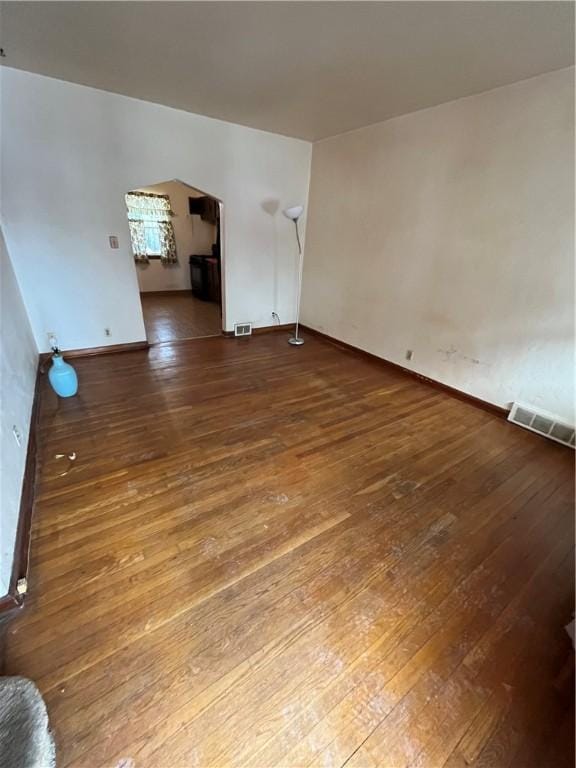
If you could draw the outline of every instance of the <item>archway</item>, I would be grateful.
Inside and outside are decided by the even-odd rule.
[[[222,215],[223,207],[220,200],[180,180],[174,179],[138,187],[127,192],[126,203],[134,262],[138,282],[147,338],[150,344],[220,335],[224,326],[224,306]]]

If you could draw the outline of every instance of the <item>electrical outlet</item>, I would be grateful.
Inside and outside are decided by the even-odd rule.
[[[48,345],[52,348],[58,347],[58,343],[57,338],[55,332],[51,331],[47,331]]]
[[[110,235],[109,238],[109,245],[111,249],[117,249],[119,248],[119,244],[118,237],[116,236]]]
[[[111,332],[110,328],[104,328],[105,336],[110,337],[112,335]]]
[[[22,436],[19,430],[16,425],[13,425],[12,432],[15,440],[18,446],[21,447],[22,445]]]
[[[409,361],[412,360],[413,356],[413,350],[407,349],[405,355],[405,359]]]

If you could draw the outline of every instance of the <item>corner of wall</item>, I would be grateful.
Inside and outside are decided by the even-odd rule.
[[[10,581],[26,459],[38,363],[38,352],[28,317],[4,239],[3,232],[0,227],[0,280],[1,302],[0,351],[0,445],[2,456],[0,474],[0,595],[6,594]]]

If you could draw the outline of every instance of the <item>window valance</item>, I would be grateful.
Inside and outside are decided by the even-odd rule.
[[[129,220],[170,221],[174,214],[171,208],[170,200],[167,195],[154,194],[150,193],[131,192],[125,196]]]

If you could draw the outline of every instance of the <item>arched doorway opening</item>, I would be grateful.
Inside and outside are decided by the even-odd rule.
[[[148,342],[152,344],[171,341],[220,335],[223,328],[223,312],[224,302],[222,238],[222,202],[190,185],[175,179],[139,187],[128,191],[125,198],[134,260]]]

